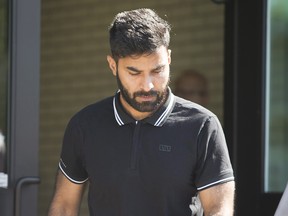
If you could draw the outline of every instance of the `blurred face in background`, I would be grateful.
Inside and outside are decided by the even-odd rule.
[[[177,79],[175,83],[175,92],[174,90],[175,95],[199,104],[203,106],[207,106],[209,98],[208,93],[208,84],[206,78],[200,74],[195,72],[186,72]]]

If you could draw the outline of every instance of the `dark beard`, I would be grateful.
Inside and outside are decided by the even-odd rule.
[[[140,112],[154,112],[166,101],[168,93],[168,85],[166,85],[165,90],[162,92],[152,90],[148,92],[142,91],[135,92],[131,98],[128,91],[124,86],[118,76],[118,71],[116,77],[117,81],[118,87],[122,96],[127,103],[136,110]],[[156,96],[156,100],[152,102],[148,101],[142,102],[137,102],[136,99],[137,96]]]

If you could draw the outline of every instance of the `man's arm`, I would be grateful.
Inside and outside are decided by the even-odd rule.
[[[78,215],[80,205],[82,197],[83,192],[85,187],[85,184],[77,184],[70,181],[66,178],[60,170],[59,169],[56,182],[56,186],[54,196],[52,200],[48,214],[48,216],[74,216]]]
[[[202,206],[203,207],[205,216],[232,216],[234,212],[234,197],[235,185],[234,181],[230,181],[230,182],[225,183],[214,186],[201,191],[199,193]]]

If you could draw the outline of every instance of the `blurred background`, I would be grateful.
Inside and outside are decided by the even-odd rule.
[[[236,199],[235,203],[236,215],[273,215],[288,181],[288,99],[287,95],[288,89],[288,0],[255,0],[248,3],[240,0],[162,0],[155,1],[115,0],[9,0],[0,0],[0,215],[35,215],[45,216],[54,190],[55,179],[65,127],[72,115],[83,107],[115,93],[117,84],[107,65],[106,57],[109,53],[108,26],[118,12],[137,8],[146,7],[154,9],[172,25],[171,40],[170,47],[172,51],[171,78],[171,89],[181,96],[205,96],[203,105],[216,114],[223,126],[236,178]],[[88,215],[86,193],[81,208],[81,216]],[[182,75],[192,71],[197,74],[199,82],[189,76],[181,80]]]

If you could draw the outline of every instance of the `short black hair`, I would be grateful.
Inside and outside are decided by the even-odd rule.
[[[110,41],[111,55],[117,62],[119,58],[123,58],[129,56],[145,54],[150,54],[155,51],[158,47],[164,46],[168,48],[170,41],[170,35],[171,27],[169,23],[160,17],[154,10],[145,8],[121,12],[116,15],[109,28],[110,37]]]

